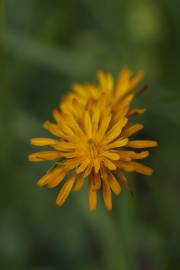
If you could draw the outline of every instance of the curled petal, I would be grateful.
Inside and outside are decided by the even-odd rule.
[[[131,159],[143,159],[149,156],[149,151],[144,151],[137,153],[138,152],[123,150],[125,151],[121,150],[116,150],[118,151],[120,155],[120,159],[126,161],[131,161]]]
[[[139,116],[140,115],[145,114],[143,113],[147,110],[143,108],[137,108],[135,109],[128,110],[130,111],[127,113],[127,117]]]

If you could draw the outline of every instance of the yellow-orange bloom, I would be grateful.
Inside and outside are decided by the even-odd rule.
[[[150,140],[131,140],[131,136],[142,129],[143,125],[139,123],[130,123],[129,117],[136,114],[140,114],[138,110],[130,110],[129,105],[135,94],[131,90],[139,79],[139,77],[128,83],[128,87],[118,88],[121,93],[115,94],[114,85],[112,76],[101,73],[100,88],[90,85],[94,90],[94,96],[86,92],[82,86],[83,98],[73,92],[60,104],[60,110],[53,110],[54,123],[46,121],[43,126],[58,138],[54,139],[48,138],[37,138],[31,139],[31,144],[38,146],[50,146],[52,151],[38,152],[29,155],[29,160],[34,162],[50,160],[55,160],[56,162],[53,168],[38,181],[39,186],[47,185],[52,189],[62,182],[67,175],[68,178],[63,185],[57,197],[56,203],[60,206],[64,203],[71,191],[79,191],[87,180],[89,189],[89,206],[90,210],[95,210],[97,205],[97,191],[102,190],[103,197],[105,205],[108,210],[112,210],[112,192],[116,195],[121,194],[121,187],[120,180],[129,189],[130,189],[124,172],[137,172],[146,175],[151,175],[154,170],[136,161],[145,158],[149,155],[149,151],[136,152],[129,148],[142,148],[155,147],[158,142]],[[89,95],[88,99],[84,94]],[[106,80],[110,80],[108,84]]]
[[[124,67],[119,74],[117,79],[118,80],[114,81],[113,77],[110,73],[106,73],[100,70],[97,74],[97,78],[98,82],[95,84],[86,83],[84,84],[75,83],[72,87],[72,91],[61,101],[60,105],[60,109],[63,113],[70,112],[74,113],[74,107],[75,103],[79,104],[77,108],[76,116],[80,110],[80,116],[82,112],[82,107],[84,110],[84,106],[88,110],[93,110],[97,105],[102,113],[105,110],[107,110],[107,107],[111,107],[111,110],[114,116],[118,119],[122,117],[122,113],[126,113],[128,117],[144,114],[145,110],[144,108],[140,108],[132,109],[129,106],[134,97],[141,93],[145,89],[144,87],[139,90],[136,89],[137,86],[141,81],[143,77],[143,71],[139,71],[135,76],[132,76],[132,72],[126,67]]]

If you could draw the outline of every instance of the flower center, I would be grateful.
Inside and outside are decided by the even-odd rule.
[[[88,142],[89,145],[94,144],[94,142],[92,138],[90,138],[89,137]]]

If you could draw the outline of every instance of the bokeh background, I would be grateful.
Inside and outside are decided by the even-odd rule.
[[[0,1],[0,120],[0,176],[1,180],[0,195],[0,270],[55,270],[59,269],[73,270],[180,270],[180,183],[179,139],[180,135],[180,91],[179,87],[180,57],[180,0],[114,0],[108,1],[76,0],[60,1],[34,0]],[[88,212],[87,193],[86,187],[79,193],[73,193],[62,208],[56,207],[55,200],[58,190],[39,189],[36,185],[36,181],[48,168],[50,164],[32,164],[27,162],[27,155],[35,149],[29,145],[29,138],[38,136],[40,137],[48,134],[42,127],[43,120],[50,119],[52,108],[58,106],[59,101],[70,88],[73,82],[95,81],[98,68],[116,74],[126,64],[135,72],[143,68],[145,72],[144,84],[149,84],[149,90],[134,103],[147,108],[147,113],[140,118],[146,126],[140,137],[156,139],[160,142],[159,148],[151,150],[151,156],[145,163],[155,168],[153,177],[144,177],[137,174],[127,176],[134,190],[133,199],[125,189],[120,197],[113,199],[113,213],[107,213],[102,204],[100,196],[97,212],[93,213]]]

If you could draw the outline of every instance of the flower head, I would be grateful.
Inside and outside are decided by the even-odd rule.
[[[121,113],[126,111],[121,107],[125,107],[129,115],[140,115],[144,113],[145,109],[138,109],[130,110],[129,106],[133,98],[143,90],[144,90],[144,87],[137,91],[136,90],[137,85],[139,84],[143,77],[143,71],[139,71],[135,76],[132,76],[132,72],[126,67],[124,67],[119,74],[115,83],[113,77],[110,73],[106,73],[100,70],[97,74],[97,84],[92,84],[88,83],[82,84],[75,83],[72,87],[72,91],[61,101],[60,105],[61,111],[65,112],[74,110],[74,103],[77,102],[79,103],[79,108],[82,106],[93,110],[97,105],[104,113],[104,110],[107,110],[107,106],[111,106],[113,114],[119,113],[118,117],[121,117]]]
[[[97,191],[102,190],[105,205],[108,210],[112,210],[112,191],[116,196],[121,193],[121,180],[130,191],[128,182],[124,172],[130,172],[135,171],[142,174],[149,175],[153,173],[152,169],[136,161],[136,160],[145,158],[149,155],[148,151],[135,152],[133,149],[153,147],[157,145],[157,141],[147,140],[131,140],[131,136],[142,129],[143,125],[139,123],[131,123],[129,119],[132,115],[141,113],[140,109],[130,110],[129,105],[135,94],[131,90],[140,78],[136,76],[132,82],[129,76],[121,75],[128,72],[121,73],[119,81],[114,85],[111,74],[100,73],[99,77],[100,83],[98,86],[94,85],[85,86],[81,86],[81,91],[71,92],[63,101],[60,105],[60,109],[52,111],[55,123],[46,121],[43,126],[58,138],[54,139],[48,138],[37,138],[31,139],[31,144],[38,146],[50,146],[52,151],[38,152],[29,155],[29,160],[34,162],[52,160],[56,161],[54,167],[43,176],[38,182],[39,186],[47,185],[51,188],[56,187],[67,177],[57,197],[56,203],[60,206],[64,203],[71,191],[79,191],[87,180],[89,189],[89,206],[90,210],[95,210],[97,205]]]

